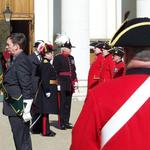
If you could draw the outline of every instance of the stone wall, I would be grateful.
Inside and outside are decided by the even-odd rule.
[[[10,33],[10,23],[6,23],[6,22],[2,20],[1,22],[0,20],[0,52],[4,51],[5,50],[6,40],[7,37]]]

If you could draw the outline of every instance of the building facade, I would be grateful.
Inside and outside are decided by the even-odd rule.
[[[90,65],[90,50],[89,45],[90,41],[95,40],[109,40],[124,20],[124,16],[125,12],[130,11],[130,15],[129,18],[140,17],[150,17],[149,7],[150,5],[150,0],[87,0],[0,0],[1,5],[0,8],[1,9],[0,16],[0,20],[4,20],[3,15],[4,8],[8,5],[12,11],[12,17],[10,23],[12,27],[14,32],[19,30],[20,31],[24,28],[26,28],[26,32],[28,35],[29,44],[28,48],[32,51],[32,46],[34,41],[39,40],[49,41],[53,43],[57,33],[63,33],[69,36],[73,45],[77,46],[72,49],[72,54],[75,58],[79,83],[80,94],[86,96],[86,90],[87,78]]]

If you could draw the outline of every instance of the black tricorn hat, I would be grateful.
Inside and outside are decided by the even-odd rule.
[[[90,44],[91,48],[93,47],[94,48],[103,48],[104,44],[104,42],[102,41],[97,41],[93,42]]]
[[[114,55],[117,55],[121,57],[123,57],[125,53],[124,50],[124,48],[122,47],[114,47],[108,51]]]
[[[109,50],[111,48],[107,40],[104,44],[103,49]]]
[[[111,40],[109,44],[113,47],[113,46],[130,47],[149,47],[150,45],[150,19],[148,18],[133,18],[135,19],[127,20],[126,20],[115,34]]]
[[[62,45],[61,46],[61,47],[65,47],[71,49],[71,48],[75,48],[75,46],[72,46],[71,42],[69,41],[71,40],[67,41]]]
[[[95,41],[97,42],[93,42],[89,45],[92,47],[103,49],[108,49],[106,50],[110,49],[110,47],[108,43],[103,41]]]

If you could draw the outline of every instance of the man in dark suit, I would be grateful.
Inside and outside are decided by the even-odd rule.
[[[32,84],[31,80],[32,70],[32,66],[29,60],[27,55],[24,52],[25,47],[26,43],[26,38],[24,34],[22,33],[14,33],[7,37],[6,48],[13,57],[13,59],[12,63],[5,73],[4,75],[4,79],[3,84],[7,92],[7,98],[5,98],[3,105],[3,111],[4,115],[8,116],[9,121],[13,135],[14,142],[15,144],[16,150],[32,150],[31,137],[30,138],[29,126],[31,118],[30,110],[32,103],[33,99],[32,98]],[[19,110],[17,110],[16,107],[23,108]],[[12,104],[17,103],[14,105]]]
[[[41,136],[47,136],[52,137],[56,135],[56,133],[51,130],[50,129],[49,114],[58,114],[58,110],[57,95],[57,87],[56,72],[52,64],[50,63],[53,58],[53,50],[54,52],[53,46],[49,43],[45,43],[42,45],[43,53],[43,59],[38,68],[38,72],[40,79],[40,84],[39,89],[37,93],[37,98],[36,96],[35,104],[38,109],[37,110],[38,114],[39,112],[41,117],[40,121],[37,123],[41,125],[38,127],[38,131],[43,135]]]
[[[44,43],[44,41],[40,40],[38,42],[37,40],[34,44],[34,50],[32,54],[28,56],[30,57],[29,58],[32,64],[32,77],[33,91],[33,95],[35,95],[38,87],[39,80],[39,76],[37,74],[37,68],[41,62],[42,60],[42,58],[39,50],[38,47],[41,43]]]
[[[39,82],[40,80],[38,79],[40,79],[38,74],[37,71],[38,68],[42,60],[42,58],[40,48],[39,48],[41,43],[45,43],[43,42],[45,41],[39,40],[35,42],[34,45],[34,50],[32,54],[30,55],[29,56],[29,60],[31,61],[32,67],[32,82],[33,90],[31,91],[34,93],[32,93],[35,100],[37,89],[38,91]],[[40,131],[41,127],[41,118],[39,113],[35,113],[35,112],[37,108],[36,109],[35,105],[33,105],[32,110],[32,123],[36,122],[32,128],[31,129],[32,134],[39,134],[41,130]],[[39,118],[38,120],[36,119]]]

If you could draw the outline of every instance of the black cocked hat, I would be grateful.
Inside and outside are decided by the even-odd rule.
[[[105,49],[107,50],[111,48],[110,47],[108,43],[109,42],[101,41],[95,41],[97,42],[93,42],[90,44],[91,48],[95,48],[94,47],[96,48]]]
[[[67,41],[63,44],[62,43],[61,47],[65,47],[71,49],[71,48],[75,48],[75,46],[72,46],[71,42],[69,41],[71,40]]]
[[[114,55],[119,55],[117,56],[123,57],[125,53],[124,50],[124,48],[122,47],[115,47],[111,49],[110,48],[109,52]]]
[[[133,18],[135,19],[127,20],[126,20],[115,34],[111,40],[109,44],[113,47],[115,46],[128,47],[149,47],[150,45],[150,19],[148,18]]]

